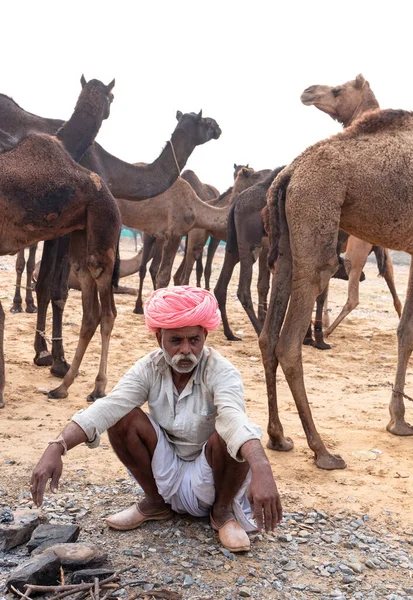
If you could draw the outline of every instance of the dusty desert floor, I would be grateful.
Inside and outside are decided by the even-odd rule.
[[[286,434],[294,439],[295,450],[285,454],[267,451],[286,510],[310,509],[314,505],[333,514],[343,511],[368,514],[383,522],[391,518],[409,527],[412,523],[413,474],[411,470],[413,439],[394,437],[386,432],[390,391],[388,383],[393,381],[396,363],[396,330],[398,321],[385,282],[378,278],[375,262],[366,265],[366,281],[361,284],[361,301],[359,306],[331,338],[332,350],[321,352],[309,347],[303,347],[306,383],[316,424],[328,447],[345,458],[348,468],[342,471],[325,472],[315,468],[290,392],[282,374],[278,378],[281,416]],[[33,341],[36,315],[10,313],[14,279],[14,257],[2,257],[0,264],[1,299],[6,313],[5,349],[6,359],[6,407],[0,411],[0,486],[8,490],[8,503],[13,504],[21,492],[28,490],[31,471],[49,440],[61,430],[76,410],[86,407],[86,394],[91,390],[98,363],[100,342],[98,336],[93,340],[67,399],[51,403],[39,389],[56,387],[59,383],[46,368],[40,369],[33,364]],[[227,342],[220,328],[210,336],[210,343],[237,366],[244,379],[248,415],[266,431],[267,413],[265,383],[256,336],[236,296],[235,278],[231,286],[228,307],[234,331],[242,331],[243,342]],[[108,391],[132,363],[154,348],[154,339],[145,328],[142,316],[133,315],[134,297],[116,296],[118,314],[111,342]],[[93,451],[83,447],[75,448],[65,462],[63,481],[79,480],[93,484],[114,481],[126,473],[110,449],[105,434],[101,447]],[[67,359],[73,357],[81,320],[80,292],[71,290],[64,317],[64,336]],[[346,298],[346,282],[333,280],[329,306],[333,316]],[[403,302],[409,268],[398,264],[395,268],[397,288]],[[132,239],[122,238],[121,256],[128,257],[134,255]],[[413,396],[413,370],[409,367],[406,391]],[[213,282],[217,279],[223,254],[215,263]],[[136,287],[137,275],[121,281]],[[407,413],[413,421],[413,405],[407,401]],[[151,289],[148,277],[145,287],[146,298]],[[52,320],[48,318],[48,330],[50,334]]]

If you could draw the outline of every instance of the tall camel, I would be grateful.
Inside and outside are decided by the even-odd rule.
[[[54,398],[66,397],[68,388],[74,380],[87,347],[99,323],[101,324],[102,347],[99,370],[91,396],[95,398],[104,395],[109,341],[116,314],[112,291],[112,284],[121,222],[116,202],[107,187],[97,175],[79,166],[74,159],[79,160],[93,141],[103,120],[108,117],[114,81],[107,86],[96,80],[86,82],[82,76],[82,90],[72,116],[57,132],[55,136],[34,133],[27,136],[21,141],[0,130],[0,180],[0,207],[2,234],[0,249],[2,255],[15,253],[26,246],[72,232],[70,251],[82,288],[83,317],[79,341],[71,367],[59,388],[50,392],[49,397]],[[5,379],[3,346],[4,334],[4,312],[0,305],[0,406],[4,406],[4,391]]]
[[[173,262],[181,240],[192,228],[201,228],[222,240],[226,239],[228,213],[228,207],[216,208],[200,200],[190,185],[181,178],[166,192],[157,198],[152,200],[150,205],[147,201],[139,203],[139,210],[131,203],[125,200],[117,200],[124,224],[139,228],[157,240],[158,247],[154,252],[155,265],[151,265],[151,274],[156,273],[156,287],[165,287],[169,284]],[[149,259],[151,247],[147,245],[144,237],[144,252],[140,274],[140,286],[134,312],[141,314],[142,309],[142,293],[143,281],[146,271],[146,265]],[[238,193],[250,185],[260,176],[251,170],[247,175],[245,170],[239,173],[232,189],[232,194]]]
[[[222,131],[214,119],[202,117],[202,110],[199,114],[177,112],[178,123],[171,137],[158,158],[151,164],[132,165],[121,160],[110,154],[95,142],[85,154],[81,162],[83,166],[101,176],[115,197],[126,198],[132,201],[147,199],[160,194],[169,188],[176,179],[195,147],[213,139],[218,139]],[[35,340],[35,364],[39,366],[51,366],[51,373],[63,378],[70,367],[64,357],[62,334],[62,317],[67,294],[67,280],[70,269],[68,258],[69,238],[44,242],[42,263],[36,288],[38,310]],[[19,138],[33,131],[54,134],[63,123],[61,120],[42,118],[24,110],[9,97],[0,93],[0,128]],[[45,332],[47,308],[52,299],[53,319],[52,342],[52,354],[48,351]]]
[[[308,148],[276,178],[268,193],[268,218],[270,241],[269,265],[274,267],[270,305],[259,341],[266,375],[269,406],[268,447],[278,450],[290,450],[293,445],[291,439],[285,437],[278,413],[276,389],[276,368],[280,362],[295,401],[310,447],[314,453],[316,466],[325,469],[345,468],[344,460],[328,451],[315,427],[308,402],[304,384],[301,346],[310,318],[315,298],[326,286],[338,263],[336,249],[339,228],[374,245],[405,251],[413,256],[413,113],[401,110],[376,110],[370,112],[345,130]],[[386,430],[396,435],[413,435],[413,428],[405,421],[404,390],[406,370],[413,346],[413,266],[411,266],[406,300],[398,330],[398,365],[390,406],[390,420]],[[334,92],[340,96],[340,87]]]
[[[339,86],[334,87],[322,85],[315,85],[306,89],[301,96],[302,103],[307,106],[314,106],[341,123],[343,127],[347,127],[360,117],[368,112],[379,108],[379,104],[368,83],[362,75],[358,75],[355,79]],[[378,248],[364,241],[351,236],[347,243],[346,256],[347,264],[350,264],[349,273],[348,297],[343,309],[334,321],[325,331],[325,337],[329,336],[341,322],[359,303],[359,280],[368,256],[373,249],[377,253]],[[384,249],[384,262],[382,275],[385,279],[391,293],[395,309],[399,317],[401,316],[402,306],[395,287],[393,267],[390,254],[388,249]]]

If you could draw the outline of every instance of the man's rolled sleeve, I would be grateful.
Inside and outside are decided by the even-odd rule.
[[[137,362],[120,380],[110,393],[106,397],[98,399],[89,407],[85,410],[78,411],[71,419],[82,428],[86,435],[88,440],[86,444],[89,448],[94,448],[98,446],[100,442],[100,435],[115,424],[132,410],[143,405],[147,400],[150,383],[149,380],[149,362],[146,356]]]

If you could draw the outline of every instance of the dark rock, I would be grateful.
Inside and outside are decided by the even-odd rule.
[[[110,576],[114,574],[115,569],[103,568],[98,568],[94,569],[84,569],[77,571],[73,573],[72,582],[73,584],[93,582],[96,577],[100,580],[105,579]]]
[[[32,558],[12,572],[6,582],[8,590],[12,591],[11,585],[24,594],[25,591],[24,584],[45,585],[55,585],[59,583],[60,567],[60,561],[54,553],[48,552]]]
[[[13,512],[10,508],[6,506],[2,506],[0,509],[0,524],[10,524],[14,522],[14,519]]]
[[[80,527],[76,525],[56,525],[44,524],[38,526],[33,533],[27,545],[29,552],[32,552],[35,548],[40,552],[51,546],[56,544],[76,542],[80,532]]]
[[[107,558],[107,553],[101,551],[94,545],[90,543],[68,543],[64,544],[57,544],[48,548],[47,550],[38,556],[52,552],[57,556],[62,566],[68,569],[76,569],[80,567],[96,567],[104,563]]]
[[[38,510],[22,509],[17,509],[13,514],[14,522],[9,524],[0,524],[0,551],[6,551],[28,541],[33,531],[40,524],[40,514]]]

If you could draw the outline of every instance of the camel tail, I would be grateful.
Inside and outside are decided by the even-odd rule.
[[[291,178],[292,172],[285,168],[280,175],[278,175],[269,189],[267,196],[267,207],[261,212],[264,220],[264,226],[269,236],[270,248],[268,258],[268,264],[271,270],[278,258],[279,243],[281,231],[281,222],[280,203],[285,204],[287,189]]]
[[[120,236],[119,236],[116,249],[116,255],[113,273],[112,276],[112,285],[114,288],[118,288],[119,284],[120,274],[120,252],[119,248],[120,240]]]
[[[375,254],[377,262],[379,272],[379,276],[384,277],[386,272],[387,266],[387,258],[386,253],[384,248],[376,246],[373,246],[373,250]]]
[[[229,253],[234,253],[237,249],[237,235],[235,221],[235,211],[236,203],[233,203],[230,209],[228,218],[227,233],[227,243],[226,248]]]

